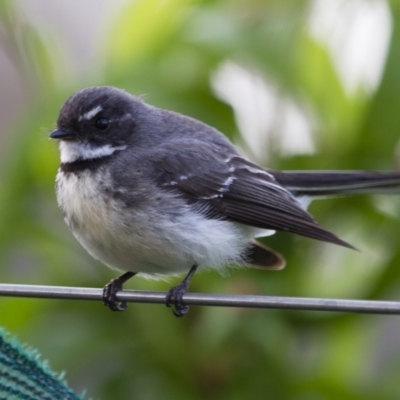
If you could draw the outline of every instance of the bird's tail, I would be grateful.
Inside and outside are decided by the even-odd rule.
[[[400,193],[400,172],[379,172],[357,171],[286,171],[282,172],[268,171],[275,176],[276,181],[297,196],[324,197],[345,195],[358,194],[389,194]]]

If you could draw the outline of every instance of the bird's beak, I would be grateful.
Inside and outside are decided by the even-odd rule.
[[[70,130],[64,129],[55,129],[49,136],[50,138],[60,140],[72,140],[77,138],[77,134],[74,132]]]

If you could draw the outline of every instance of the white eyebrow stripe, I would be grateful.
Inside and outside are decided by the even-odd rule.
[[[103,110],[102,106],[100,105],[98,105],[98,106],[87,112],[78,118],[78,121],[80,121],[83,119],[89,120],[99,113],[99,112]]]

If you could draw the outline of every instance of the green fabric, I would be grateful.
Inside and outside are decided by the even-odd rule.
[[[80,400],[84,397],[76,395],[67,385],[63,378],[64,374],[57,374],[51,370],[47,362],[40,360],[39,353],[35,350],[22,345],[14,338],[9,335],[4,329],[0,329],[0,400]]]

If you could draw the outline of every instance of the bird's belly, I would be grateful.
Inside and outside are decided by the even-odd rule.
[[[201,215],[194,212],[184,203],[175,205],[158,203],[157,209],[148,204],[142,204],[134,208],[129,208],[111,196],[106,196],[103,190],[97,185],[93,185],[93,177],[82,175],[78,177],[72,174],[58,179],[57,186],[57,197],[67,224],[77,239],[90,254],[112,268],[154,275],[164,275],[188,271],[195,263],[201,267],[220,268],[227,264],[240,261],[248,243],[248,232],[243,233],[239,226],[228,221],[206,219]]]

